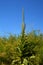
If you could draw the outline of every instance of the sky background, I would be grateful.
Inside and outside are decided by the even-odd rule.
[[[17,35],[21,33],[22,17],[22,8],[24,8],[24,14],[25,18],[26,30],[27,33],[31,31],[32,31],[32,29],[36,30],[40,30],[43,34],[43,0],[0,0],[0,36],[8,35],[9,33],[16,34]]]

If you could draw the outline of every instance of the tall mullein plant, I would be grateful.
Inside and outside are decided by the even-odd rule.
[[[21,63],[23,63],[23,52],[22,52],[24,48],[25,40],[24,35],[25,37],[25,28],[24,17],[24,11],[22,11],[22,30],[21,41],[20,47],[21,53]]]
[[[19,52],[19,56],[21,60],[21,65],[23,62],[23,60],[24,56],[23,58],[24,53],[23,53],[25,42],[25,28],[24,17],[24,11],[22,11],[22,29],[21,36],[21,40],[20,44],[17,49],[18,51],[16,52]]]

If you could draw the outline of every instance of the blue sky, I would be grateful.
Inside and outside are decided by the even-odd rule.
[[[39,31],[43,32],[43,0],[0,0],[0,35],[3,35],[1,36],[6,35],[9,33],[16,34],[20,34],[21,32],[22,16],[22,8],[24,8],[24,14],[25,18],[26,30],[27,33],[33,29],[36,30],[41,30]]]

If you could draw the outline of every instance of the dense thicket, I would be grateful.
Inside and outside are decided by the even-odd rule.
[[[20,34],[17,38],[17,36],[11,35],[7,38],[5,37],[0,37],[0,65],[43,65],[43,34],[38,34],[34,31],[28,34],[25,34],[23,31],[21,36]]]

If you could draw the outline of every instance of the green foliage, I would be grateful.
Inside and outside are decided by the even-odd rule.
[[[11,36],[7,38],[5,37],[1,38],[0,36],[0,65],[43,65],[43,34],[39,34],[37,35],[34,31],[28,34],[25,34],[25,29],[23,33],[22,31],[22,35],[17,36],[19,37],[11,35],[9,35]]]

